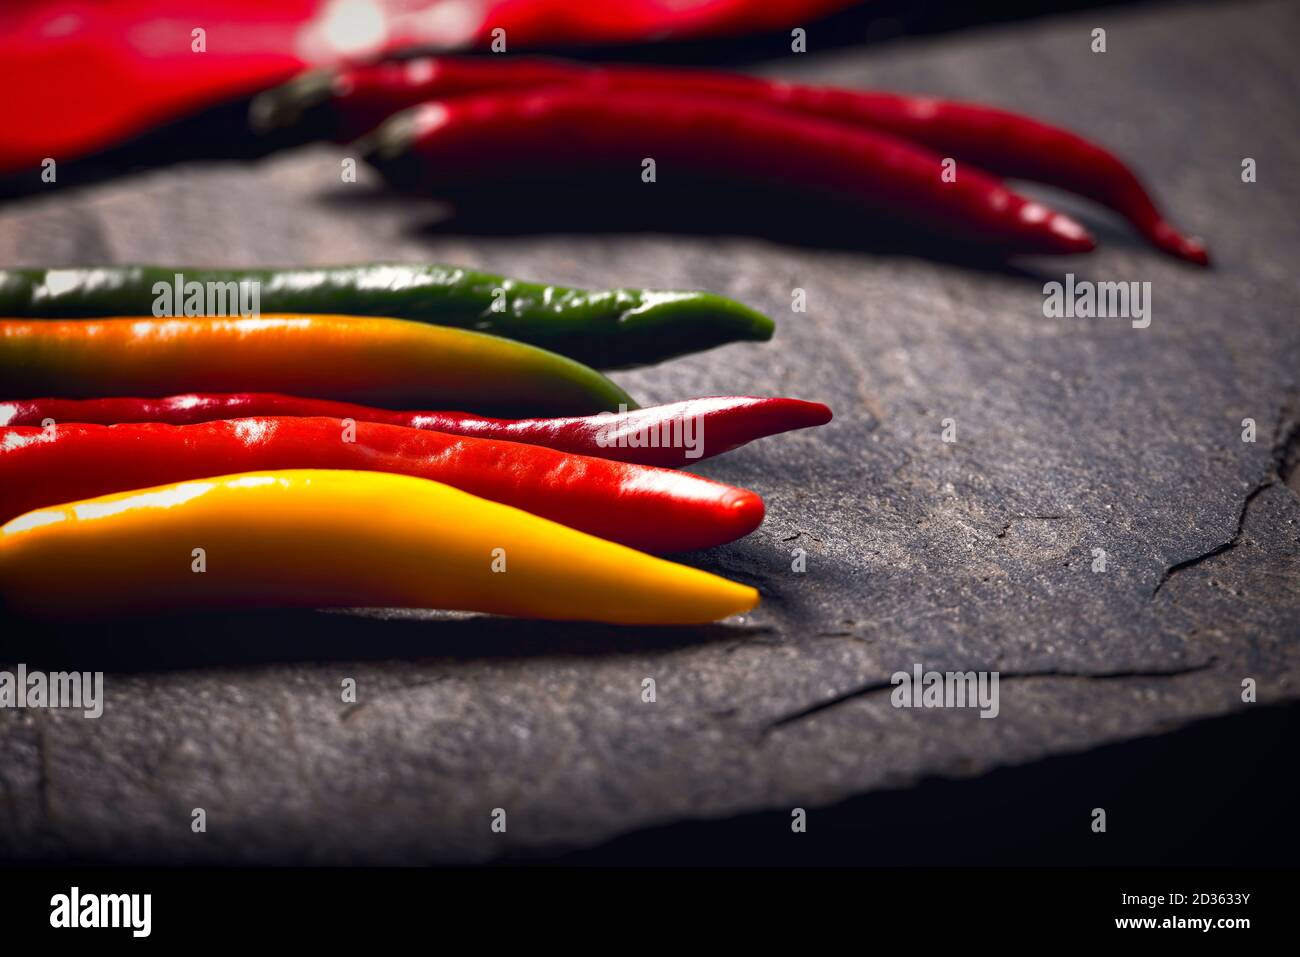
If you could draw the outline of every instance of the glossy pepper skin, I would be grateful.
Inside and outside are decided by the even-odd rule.
[[[0,317],[76,318],[150,314],[157,297],[155,283],[174,289],[177,274],[187,283],[257,284],[261,310],[270,313],[305,313],[395,317],[474,330],[535,345],[600,368],[624,367],[650,363],[734,341],[771,339],[774,324],[767,317],[734,301],[709,293],[633,289],[585,290],[527,282],[445,265],[374,264],[290,269],[192,269],[187,267],[121,266],[68,269],[0,270]]]
[[[688,551],[723,544],[750,533],[763,521],[763,502],[756,494],[683,472],[569,454],[544,447],[334,418],[290,418],[258,417],[176,426],[157,423],[106,425],[67,423],[50,428],[22,427],[0,429],[0,523],[36,508],[123,491],[243,471],[312,468],[385,471],[436,480],[480,497],[510,505],[579,530],[648,552]]]
[[[654,157],[659,178],[676,171],[787,186],[834,195],[863,210],[883,212],[1003,253],[1069,254],[1091,251],[1095,242],[1076,221],[1013,193],[1001,182],[966,166],[953,181],[945,182],[943,157],[899,137],[727,97],[669,91],[626,90],[615,96],[588,84],[479,95],[427,103],[395,115],[374,131],[360,147],[372,164],[400,185],[428,191],[514,180],[520,177],[563,177],[622,170],[632,183],[639,181],[644,157]]]
[[[1165,219],[1136,174],[1112,152],[1070,131],[1008,110],[926,96],[803,85],[736,73],[673,68],[612,65],[600,66],[543,57],[481,58],[443,55],[311,71],[254,100],[253,123],[263,129],[295,123],[306,110],[323,118],[338,140],[350,140],[371,130],[395,112],[426,101],[493,91],[523,90],[559,84],[593,84],[617,97],[623,90],[653,90],[732,97],[888,133],[1001,176],[1037,181],[1084,196],[1121,214],[1157,248],[1189,262],[1208,266],[1208,254],[1200,241],[1181,233]]]
[[[206,608],[295,607],[400,607],[449,609],[558,620],[584,620],[633,625],[700,624],[749,610],[759,601],[756,590],[692,568],[668,562],[438,483],[405,475],[339,470],[289,470],[216,477],[111,495],[27,513],[0,527],[0,594],[9,608],[30,615],[79,617]]]
[[[41,426],[46,423],[165,423],[180,425],[251,416],[319,416],[388,424],[451,434],[526,443],[578,454],[644,465],[677,468],[727,452],[756,439],[787,431],[829,423],[833,413],[824,404],[787,398],[733,397],[701,398],[622,412],[560,418],[502,419],[448,411],[395,411],[354,404],[267,393],[190,394],[160,398],[40,399],[0,401],[0,426]]]
[[[0,320],[0,380],[8,394],[65,396],[166,395],[189,389],[208,391],[285,391],[306,396],[393,405],[448,405],[480,411],[501,409],[558,414],[607,411],[635,403],[609,379],[572,360],[528,345],[477,332],[394,319],[339,316],[264,315],[259,318],[109,318],[98,320]]]

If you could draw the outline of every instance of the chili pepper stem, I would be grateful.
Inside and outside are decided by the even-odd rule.
[[[276,129],[291,126],[300,120],[304,113],[327,102],[340,91],[337,85],[342,76],[336,69],[326,68],[309,69],[295,77],[287,83],[255,96],[249,105],[249,125],[254,132],[264,134]]]

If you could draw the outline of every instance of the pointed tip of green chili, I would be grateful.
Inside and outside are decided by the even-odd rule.
[[[590,329],[573,328],[533,338],[527,330],[512,330],[511,334],[602,369],[633,368],[739,341],[765,341],[771,338],[775,327],[771,319],[756,310],[722,296],[706,292],[620,289],[580,293],[589,308],[588,318],[596,322]]]
[[[774,322],[767,316],[741,303],[717,294],[695,291],[686,292],[653,290],[639,293],[640,305],[625,312],[620,321],[621,326],[651,326],[665,328],[680,323],[710,330],[720,342],[739,340],[764,341],[771,339],[775,328]]]
[[[602,411],[612,412],[633,411],[641,408],[640,404],[623,389],[611,380],[596,371],[584,366],[601,380],[596,390],[599,396],[606,404]]]
[[[580,384],[584,391],[598,407],[594,411],[605,412],[615,412],[636,410],[641,408],[638,402],[617,384],[602,373],[579,360],[537,346],[528,346],[538,352],[546,355],[550,361],[563,368],[567,377],[572,381]]]

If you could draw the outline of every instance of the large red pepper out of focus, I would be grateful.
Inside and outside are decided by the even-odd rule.
[[[306,67],[361,61],[411,48],[448,49],[489,48],[497,29],[505,30],[506,50],[549,45],[600,45],[727,35],[802,25],[850,4],[853,0],[626,0],[576,3],[569,0],[161,0],[115,0],[110,4],[79,0],[3,0],[0,19],[0,173],[39,166],[47,157],[60,163],[113,145],[160,124],[283,82]]]

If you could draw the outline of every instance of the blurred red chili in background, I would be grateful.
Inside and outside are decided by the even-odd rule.
[[[393,115],[359,146],[367,160],[401,186],[435,193],[468,186],[618,172],[636,177],[646,156],[676,175],[777,186],[834,196],[860,211],[877,212],[1004,254],[1071,254],[1092,251],[1096,242],[1079,223],[1061,213],[1017,195],[998,180],[967,166],[953,181],[944,181],[942,155],[886,133],[772,108],[766,104],[688,91],[629,89],[612,98],[597,86],[579,84],[496,92],[427,103]]]
[[[1167,221],[1136,174],[1112,152],[1068,130],[998,108],[931,97],[877,91],[803,85],[742,74],[707,70],[591,64],[544,57],[489,58],[445,56],[425,57],[307,73],[255,100],[252,120],[262,128],[292,124],[303,111],[321,105],[332,135],[341,142],[361,136],[401,109],[427,101],[496,91],[515,92],[555,85],[584,84],[617,91],[658,91],[728,97],[893,135],[946,156],[952,155],[994,175],[1040,182],[1082,195],[1123,215],[1154,246],[1178,258],[1204,266],[1210,261],[1201,241],[1184,235]]]
[[[6,0],[0,7],[0,110],[0,173],[37,166],[47,157],[62,162],[112,145],[159,124],[285,81],[303,69],[388,55],[407,48],[452,49],[488,48],[496,29],[504,29],[508,49],[554,44],[576,46],[704,37],[758,31],[805,23],[850,4],[850,0],[629,0],[587,3],[558,0],[130,0],[98,4],[65,0]]]

